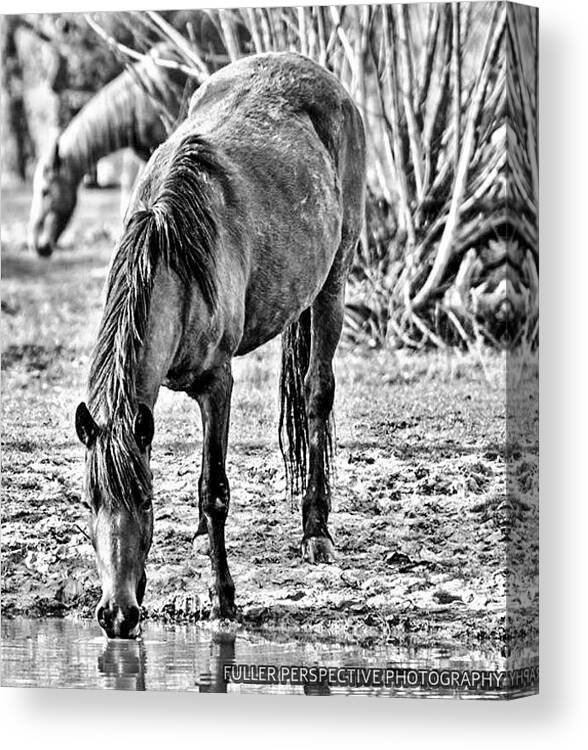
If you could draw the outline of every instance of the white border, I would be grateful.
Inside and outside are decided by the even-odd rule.
[[[3,689],[0,693],[0,734],[5,747],[85,748],[225,748],[347,748],[383,747],[416,748],[575,748],[585,746],[587,708],[583,653],[587,623],[586,590],[588,481],[587,410],[588,381],[586,348],[588,258],[587,123],[588,23],[585,0],[535,0],[540,9],[541,107],[541,584],[541,696],[508,703],[430,701],[353,698],[330,700],[275,696],[234,696],[96,691]],[[4,2],[2,12],[69,11],[197,6],[184,0],[104,2]],[[223,4],[209,1],[207,8]]]

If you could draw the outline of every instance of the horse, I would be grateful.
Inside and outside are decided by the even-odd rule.
[[[225,467],[232,386],[231,362],[282,333],[279,435],[290,490],[302,492],[302,560],[312,563],[333,561],[335,547],[329,530],[331,422],[335,385],[332,362],[342,329],[346,278],[362,229],[365,194],[365,136],[361,115],[337,77],[303,55],[286,52],[255,55],[240,59],[212,75],[193,96],[187,118],[150,158],[136,187],[107,281],[105,304],[89,371],[88,403],[79,403],[75,416],[76,434],[85,447],[85,496],[103,594],[96,608],[97,620],[108,637],[137,637],[146,582],[145,565],[153,534],[153,486],[150,461],[154,428],[153,408],[161,386],[186,393],[199,404],[202,424],[202,459],[198,490],[199,523],[195,535],[207,538],[212,572],[210,617],[235,618],[235,587],[228,567],[224,533],[231,499]]]
[[[33,195],[29,219],[28,238],[29,247],[43,257],[49,257],[70,220],[76,207],[79,186],[83,178],[101,158],[120,149],[131,148],[141,160],[146,161],[154,151],[168,136],[165,117],[175,119],[179,115],[183,91],[187,82],[187,75],[179,68],[170,69],[157,63],[156,58],[174,62],[173,50],[167,45],[155,46],[150,54],[114,79],[89,101],[53,141],[36,166],[33,181]]]

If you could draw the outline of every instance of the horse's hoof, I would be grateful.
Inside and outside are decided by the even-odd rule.
[[[320,537],[316,536],[303,539],[301,546],[303,560],[312,564],[316,564],[321,562],[328,563],[334,563],[336,557],[333,542],[327,537]]]
[[[234,589],[232,586],[219,595],[215,585],[212,583],[209,587],[209,596],[211,604],[210,620],[224,620],[222,619],[233,620],[236,616],[236,608],[234,600]]]
[[[209,620],[213,621],[220,620],[232,620],[236,619],[236,608],[234,603],[225,602],[221,604],[216,600],[212,599]]]
[[[215,606],[213,606],[210,613],[209,620],[215,622],[217,621],[228,620],[232,621],[236,619],[236,606],[222,608]]]
[[[193,540],[192,545],[193,550],[194,554],[199,555],[210,557],[210,544],[209,540],[208,535],[196,535]]]

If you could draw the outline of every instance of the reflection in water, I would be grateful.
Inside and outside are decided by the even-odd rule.
[[[254,680],[241,684],[228,680],[227,667],[233,667],[232,673],[259,671],[272,664],[281,671],[303,667],[341,667],[379,670],[402,666],[417,670],[505,670],[506,659],[481,653],[459,652],[429,648],[398,648],[384,644],[367,649],[354,646],[277,637],[273,640],[246,632],[211,632],[201,626],[169,626],[147,623],[142,641],[106,641],[95,623],[54,619],[36,620],[2,618],[2,686],[98,688],[133,690],[184,690],[225,693],[230,692],[295,693],[308,695],[363,694],[425,697],[500,698],[505,694],[486,689],[483,693],[476,689],[400,687],[346,687],[321,678],[313,682],[304,678],[289,684],[267,684]],[[536,664],[536,654],[527,653],[520,666]],[[533,694],[534,688],[517,690],[517,695]]]
[[[325,678],[323,681],[312,684],[310,683],[304,685],[304,695],[310,695],[323,696],[332,695],[331,689],[327,680]]]
[[[147,661],[145,645],[142,641],[126,641],[108,640],[103,652],[97,659],[98,672],[107,678],[107,682],[116,689],[121,689],[142,691],[146,689],[145,684],[146,665]]]
[[[235,664],[235,644],[236,636],[232,633],[215,633],[212,637],[210,645],[210,653],[207,668],[201,672],[198,683],[200,692],[205,693],[213,692],[218,693],[227,693],[227,682],[225,678],[225,665]]]

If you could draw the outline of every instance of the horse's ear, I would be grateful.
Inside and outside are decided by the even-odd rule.
[[[141,450],[145,450],[151,444],[154,434],[154,420],[151,410],[144,404],[140,404],[134,421],[134,436],[137,443]]]
[[[59,171],[61,164],[61,157],[59,151],[59,138],[56,138],[53,148],[51,156],[51,161],[52,167],[55,171]]]
[[[85,403],[83,402],[78,405],[76,411],[75,420],[76,432],[79,439],[87,448],[91,447],[95,441],[98,431],[98,427],[91,415]]]

